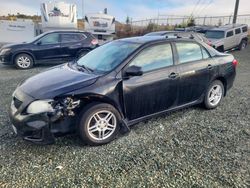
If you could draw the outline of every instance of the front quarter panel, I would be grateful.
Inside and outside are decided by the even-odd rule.
[[[122,116],[124,115],[124,109],[122,103],[123,99],[122,98],[122,79],[118,78],[116,78],[113,74],[112,76],[108,75],[110,76],[105,76],[101,77],[93,84],[87,87],[73,91],[64,95],[65,96],[73,96],[80,99],[84,102],[101,102],[108,103],[112,105],[119,111]]]

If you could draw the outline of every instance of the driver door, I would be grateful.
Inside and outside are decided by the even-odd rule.
[[[178,82],[178,75],[175,68],[173,59],[172,48],[170,43],[164,43],[151,46],[144,49],[134,58],[124,70],[123,87],[123,95],[125,106],[126,116],[129,120],[133,120],[142,117],[163,111],[173,107],[176,105]],[[139,76],[126,76],[126,69],[132,66],[142,67],[143,75]]]
[[[38,61],[39,60],[59,59],[62,57],[63,53],[63,52],[61,49],[60,38],[60,34],[58,33],[51,33],[49,34],[48,34],[43,37],[38,41],[33,49],[33,53]]]

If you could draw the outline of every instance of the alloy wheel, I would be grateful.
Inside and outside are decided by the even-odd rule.
[[[220,85],[214,85],[210,90],[208,95],[208,99],[211,106],[216,106],[220,101],[222,97],[223,91]]]
[[[29,67],[31,65],[31,61],[28,57],[24,56],[20,56],[17,60],[17,63],[19,67],[24,69]]]
[[[117,124],[117,120],[115,115],[112,112],[105,110],[101,111],[99,111],[92,115],[88,122],[87,127],[88,134],[89,134],[91,138],[98,141],[107,139],[108,138],[115,132]]]

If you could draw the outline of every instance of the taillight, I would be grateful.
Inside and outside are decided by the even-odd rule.
[[[212,46],[212,42],[210,41],[209,41],[206,43],[210,46]]]
[[[93,39],[91,42],[92,45],[97,45],[99,43],[97,39]]]
[[[238,63],[238,62],[235,58],[232,63],[234,67],[237,67]]]

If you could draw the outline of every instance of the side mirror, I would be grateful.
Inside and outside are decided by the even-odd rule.
[[[141,67],[133,65],[133,66],[128,67],[126,71],[125,72],[126,76],[139,76],[143,75],[143,72]]]
[[[35,44],[40,45],[43,43],[40,41],[39,41]]]

